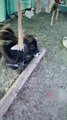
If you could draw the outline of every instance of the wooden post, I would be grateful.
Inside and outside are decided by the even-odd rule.
[[[57,21],[59,14],[59,9],[57,9],[56,12],[56,16],[55,21]]]
[[[51,21],[51,25],[50,23],[51,27],[53,24],[55,13],[55,9],[52,14]]]
[[[36,8],[36,12],[37,14],[41,12],[41,4],[42,0],[37,0]]]
[[[50,5],[50,0],[48,0],[45,11],[46,13],[50,13],[49,7]]]
[[[45,12],[50,13],[53,5],[55,2],[55,0],[47,0],[47,4],[46,7]]]
[[[22,18],[21,7],[20,0],[18,0],[18,40],[19,50],[22,50],[24,48],[23,39],[24,36],[22,24]]]

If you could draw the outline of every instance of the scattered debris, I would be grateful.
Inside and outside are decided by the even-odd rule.
[[[64,37],[62,42],[63,44],[63,46],[67,48],[67,37]]]
[[[30,10],[26,10],[25,15],[27,18],[31,19],[32,16],[34,16],[34,13],[32,9]]]

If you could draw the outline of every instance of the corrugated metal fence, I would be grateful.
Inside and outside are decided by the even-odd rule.
[[[9,15],[10,15],[16,12],[17,10],[17,1],[19,0],[0,0],[0,22],[1,22],[7,19]],[[33,7],[33,9],[36,5],[36,1],[38,0],[21,0],[21,7],[23,11],[24,9]],[[42,6],[45,10],[46,2],[49,0],[42,0],[43,2]]]
[[[0,0],[0,22],[4,21],[4,19],[5,21],[8,16],[9,15],[10,15],[16,12],[17,10],[17,1],[19,0]],[[34,6],[35,0],[21,0],[21,6],[22,10],[28,8],[30,8]]]

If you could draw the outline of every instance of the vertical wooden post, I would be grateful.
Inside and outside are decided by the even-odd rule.
[[[19,50],[22,50],[24,48],[23,39],[24,36],[22,24],[22,18],[21,7],[20,0],[18,0],[18,40]]]
[[[55,13],[55,9],[52,14],[51,21],[51,25],[50,23],[51,27],[53,24]]]
[[[50,13],[49,7],[50,5],[50,0],[48,0],[45,11],[46,13]]]
[[[47,4],[46,7],[45,12],[50,13],[53,5],[55,2],[55,0],[47,0]]]
[[[57,21],[59,14],[59,9],[57,9],[56,12],[56,16],[55,21]]]
[[[37,14],[41,12],[41,4],[42,0],[37,0],[36,8],[36,12]]]

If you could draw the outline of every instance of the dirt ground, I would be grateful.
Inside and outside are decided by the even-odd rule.
[[[57,22],[54,22],[54,24],[51,28],[50,23],[51,15],[44,13],[40,13],[42,14],[36,15],[31,19],[31,20],[25,17],[24,16],[23,22],[25,35],[26,33],[33,34],[37,39],[39,47],[43,47],[47,49],[46,55],[41,62],[37,67],[30,77],[29,79],[14,101],[5,115],[4,114],[3,120],[67,120],[67,50],[62,44],[62,40],[64,36],[67,36],[67,14],[65,13],[60,13],[59,17]],[[16,19],[12,22],[11,23],[12,27],[16,33],[17,36],[17,21]]]

